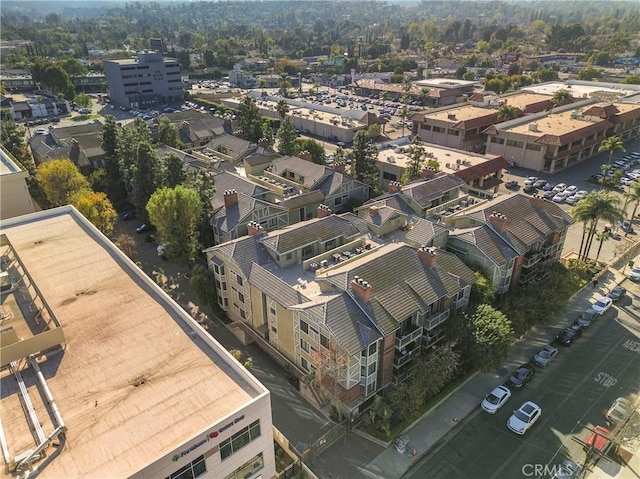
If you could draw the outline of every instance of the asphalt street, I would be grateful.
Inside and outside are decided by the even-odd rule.
[[[559,347],[559,354],[546,369],[537,369],[535,377],[520,391],[514,391],[510,401],[493,417],[479,409],[466,424],[451,437],[426,456],[403,477],[408,479],[429,478],[486,479],[531,477],[550,477],[535,471],[552,471],[553,467],[568,457],[579,463],[586,459],[581,444],[573,438],[584,441],[593,427],[598,424],[606,426],[604,414],[615,399],[640,390],[640,356],[637,348],[628,347],[628,341],[637,341],[640,336],[640,287],[626,280],[623,285],[629,289],[628,297],[624,298],[587,329],[582,337],[568,347]],[[529,399],[542,408],[542,416],[524,436],[518,436],[507,429],[506,423],[513,410]],[[571,319],[578,316],[579,311],[567,311],[567,317]],[[536,351],[538,346],[531,346],[531,357]]]

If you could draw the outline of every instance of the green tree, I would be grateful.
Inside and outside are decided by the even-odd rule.
[[[184,164],[181,158],[174,153],[170,152],[162,158],[163,172],[163,185],[172,188],[184,182],[186,178],[186,174],[184,170]]]
[[[151,223],[156,226],[159,240],[166,245],[166,253],[169,258],[179,258],[191,262],[195,259],[198,249],[197,228],[202,206],[197,191],[179,185],[174,188],[163,187],[154,192],[147,203],[146,208]]]
[[[619,209],[620,199],[608,192],[602,190],[589,193],[579,202],[572,208],[571,213],[575,220],[583,222],[583,230],[579,258],[585,261],[589,257],[592,241],[597,231],[597,227],[600,220],[604,220],[612,224],[616,221],[622,219],[622,214]]]
[[[413,141],[411,146],[409,147],[408,158],[405,173],[402,179],[403,184],[405,184],[413,179],[420,178],[425,167],[426,151],[419,136],[416,136]]]
[[[191,288],[202,302],[210,306],[216,305],[217,301],[216,291],[215,276],[213,271],[201,265],[196,264],[191,271],[189,282]]]
[[[609,151],[608,161],[607,164],[611,165],[613,155],[616,151],[625,152],[624,144],[621,139],[617,136],[611,136],[602,141],[598,149],[599,152]]]
[[[476,282],[472,285],[470,295],[470,304],[476,306],[482,304],[491,304],[495,301],[496,288],[492,281],[490,276],[483,271],[479,270],[474,270],[474,274],[476,277]]]
[[[47,203],[53,207],[61,206],[69,204],[71,197],[82,190],[90,190],[90,186],[88,181],[79,171],[73,162],[67,159],[54,159],[41,164],[37,169],[36,176],[36,180],[41,187],[46,197]]]
[[[487,371],[500,367],[506,358],[514,331],[510,320],[500,311],[487,304],[478,305],[470,319],[475,346],[474,345],[476,364],[481,369]]]
[[[551,101],[553,106],[556,107],[572,103],[573,99],[570,91],[565,89],[560,89],[555,92],[552,96]]]
[[[118,127],[114,117],[111,114],[105,117],[103,129],[101,133],[101,145],[104,152],[104,160],[107,187],[106,192],[111,201],[118,206],[125,202],[127,195],[120,170],[117,151],[118,147]]]
[[[626,215],[626,210],[628,203],[634,203],[634,208],[630,216],[628,216],[630,222],[632,222],[636,215],[637,210],[640,202],[640,181],[634,181],[629,187],[625,195],[625,204],[623,210],[623,214]]]
[[[148,142],[143,142],[137,145],[136,154],[136,165],[133,177],[131,200],[140,218],[144,221],[147,219],[147,211],[146,207],[150,198],[161,182],[161,167],[160,162],[154,150]]]
[[[594,80],[600,80],[605,72],[601,69],[591,67],[587,67],[578,71],[578,80],[585,80],[589,81]]]
[[[289,111],[289,105],[285,99],[281,99],[277,104],[276,106],[276,110],[281,119],[284,120]]]
[[[325,153],[324,149],[320,143],[313,139],[297,139],[297,151],[308,151],[311,155],[311,161],[316,164],[325,165]]]
[[[253,143],[257,143],[263,135],[263,129],[262,118],[258,107],[255,101],[247,95],[241,102],[238,109],[237,122],[238,127],[243,138]]]
[[[175,148],[180,148],[184,146],[184,145],[179,138],[178,133],[178,129],[176,125],[167,117],[162,117],[158,125],[158,143],[162,145],[166,145]]]
[[[216,190],[210,173],[202,170],[198,170],[188,175],[184,183],[185,186],[196,191],[202,205],[200,217],[198,223],[198,237],[200,245],[208,246],[212,246],[214,242],[213,230],[210,222],[214,212],[211,200]]]
[[[88,190],[82,190],[70,196],[70,203],[77,208],[80,213],[84,216],[105,235],[109,237],[113,234],[114,227],[117,220],[117,214],[112,204],[107,197],[105,193],[101,192],[95,192]]]
[[[67,73],[69,77],[74,78],[83,75],[87,73],[87,69],[80,61],[75,58],[67,58],[60,61],[59,63],[63,70]]]
[[[634,75],[630,75],[623,79],[621,83],[626,84],[631,84],[640,85],[640,75],[638,74],[632,74]]]
[[[277,132],[278,146],[279,152],[287,156],[294,156],[298,153],[297,146],[297,131],[290,117],[286,117]]]
[[[598,249],[596,255],[595,262],[597,262],[599,258],[604,242],[608,240],[608,238],[609,240],[611,235],[609,231],[604,230],[601,232],[597,232],[594,237],[598,240],[599,244]]]
[[[377,164],[377,160],[379,152],[376,146],[370,142],[370,138],[366,130],[360,130],[354,136],[352,153],[353,155],[353,164],[351,170],[356,179],[370,186],[372,190],[376,192],[380,190],[379,181],[379,170]]]
[[[88,95],[84,93],[83,93],[76,95],[74,100],[77,105],[83,108],[90,108],[92,105],[92,98]]]
[[[518,109],[512,105],[510,105],[505,102],[498,108],[497,113],[497,121],[507,121],[518,117]]]
[[[6,149],[32,177],[36,174],[36,167],[33,159],[26,144],[25,139],[27,133],[25,127],[15,123],[11,114],[8,110],[3,110],[1,114],[0,125],[0,142]]]
[[[42,88],[49,88],[52,92],[64,95],[66,99],[71,100],[75,97],[75,91],[68,74],[60,65],[42,57],[37,57],[31,65],[31,73],[33,81]]]
[[[129,199],[134,204],[133,198],[135,187],[135,178],[138,167],[138,146],[143,143],[151,145],[151,137],[150,132],[145,122],[140,118],[135,118],[133,127],[125,128],[118,128],[117,133],[116,152],[118,160],[119,172]],[[142,217],[145,216],[143,210],[141,210]],[[144,209],[146,202],[141,206]]]
[[[532,76],[539,82],[544,82],[557,81],[559,78],[558,72],[552,69],[548,68],[543,68],[535,72]]]

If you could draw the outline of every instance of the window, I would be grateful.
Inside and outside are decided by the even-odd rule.
[[[276,316],[276,309],[274,307],[271,307],[270,306],[269,311],[272,316]]]
[[[502,138],[492,137],[491,139],[491,143],[500,144],[504,144],[504,139]]]
[[[397,181],[397,175],[384,171],[383,172],[383,179],[386,180],[393,181]]]
[[[433,126],[433,132],[436,133],[441,133],[445,132],[445,128],[436,126]]]
[[[243,293],[238,292],[238,300],[242,303],[244,303],[244,297]]]
[[[541,147],[541,145],[528,143],[526,146],[527,151],[528,150],[535,151],[540,151]]]
[[[167,479],[192,479],[196,478],[200,476],[206,472],[206,466],[203,454],[195,459],[190,463],[186,465],[177,471],[171,474]]]
[[[459,136],[460,132],[459,130],[449,129],[447,133],[450,135],[455,136]]]
[[[300,323],[300,328],[305,334],[309,334],[309,329],[308,324],[304,321],[301,320]]]
[[[301,366],[305,371],[309,372],[308,362],[305,358],[301,358]]]
[[[243,281],[241,276],[240,275],[236,275],[236,280],[238,284],[238,285],[242,286],[243,285]]]
[[[507,143],[507,146],[520,148],[523,146],[523,142],[514,140],[507,140],[506,145]]]
[[[259,420],[257,420],[248,426],[239,431],[226,440],[220,443],[220,450],[221,460],[223,461],[242,448],[259,437],[261,434]]]
[[[329,338],[321,334],[320,337],[320,343],[324,348],[329,349]]]
[[[432,129],[431,125],[423,125],[422,124],[421,129],[428,131],[431,131]]]
[[[276,335],[277,335],[277,327],[275,325],[271,325],[270,329],[272,330],[270,331]]]
[[[307,342],[305,340],[301,339],[300,340],[300,346],[303,351],[308,352],[309,352],[309,346]]]
[[[244,310],[242,309],[238,310],[240,311],[240,316],[244,319],[246,319],[246,314]]]
[[[251,476],[259,471],[264,468],[263,453],[258,454],[237,469],[229,475],[224,478],[226,479],[244,479]]]

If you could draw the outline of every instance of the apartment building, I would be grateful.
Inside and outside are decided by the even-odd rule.
[[[13,218],[1,222],[0,250],[3,270],[11,277],[11,289],[3,291],[0,396],[2,419],[0,439],[5,466],[0,477],[127,477],[256,479],[276,477],[270,392],[157,285],[74,208],[67,206]]]
[[[152,52],[146,51],[138,53],[135,59],[109,60],[104,60],[104,67],[111,101],[118,105],[129,106],[137,108],[145,108],[183,100],[183,85],[179,63],[176,59],[164,58],[161,52]]]
[[[335,216],[327,207],[320,207],[318,218],[267,233],[257,223],[249,224],[249,236],[206,249],[209,266],[215,273],[219,305],[242,332],[279,360],[290,363],[293,370],[317,379],[317,387],[332,397],[337,406],[352,414],[371,396],[390,384],[397,384],[410,377],[413,361],[421,351],[430,350],[445,339],[447,319],[468,304],[469,293],[476,276],[456,256],[441,249],[425,247],[416,249],[403,242],[386,242],[370,235],[366,221],[350,213]]]
[[[556,204],[537,196],[529,197],[519,194],[498,197],[444,218],[445,225],[450,229],[446,249],[457,255],[467,264],[479,267],[489,274],[498,294],[505,294],[512,285],[519,282],[525,284],[542,278],[543,272],[542,265],[559,260],[563,248],[567,230],[574,221],[572,217]]]

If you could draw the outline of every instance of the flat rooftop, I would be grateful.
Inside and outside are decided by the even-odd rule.
[[[457,123],[463,121],[467,121],[479,118],[487,117],[491,115],[495,115],[496,110],[478,107],[470,105],[465,105],[459,107],[449,108],[434,112],[424,114],[424,119],[433,119],[450,123]]]
[[[437,160],[440,165],[440,171],[451,174],[462,169],[484,163],[491,159],[495,158],[494,154],[486,156],[479,154],[457,149],[443,147],[439,147],[429,143],[421,143],[427,155],[426,160]],[[378,160],[379,163],[387,163],[396,165],[405,169],[410,160],[409,155],[411,144],[391,149],[384,149],[379,151]]]
[[[21,341],[41,332],[44,323],[37,321],[40,331],[33,324],[33,288],[24,288],[26,272],[63,330],[67,343],[36,356],[67,429],[65,436],[58,447],[50,446],[44,461],[34,463],[43,478],[104,477],[128,477],[176,449],[192,438],[268,391],[130,260],[71,207],[62,207],[2,222],[3,245],[3,266],[18,286],[12,293],[2,295],[3,314],[10,306],[14,322],[25,321],[17,328]],[[16,378],[4,368],[0,380],[0,416],[10,455],[14,457],[37,447],[21,405]],[[17,362],[45,436],[53,432],[55,425],[39,391],[36,375],[26,361]],[[0,477],[12,477],[4,467]]]
[[[522,123],[516,125],[503,127],[499,126],[499,130],[522,134],[537,137],[541,137],[545,135],[561,136],[598,123],[605,120],[598,119],[588,120],[579,116],[575,116],[572,110],[568,110],[563,112],[549,114],[541,118]],[[533,123],[537,125],[535,132],[530,128]]]
[[[519,110],[524,110],[527,106],[541,102],[550,101],[549,96],[541,94],[523,91],[516,94],[502,97],[500,97],[500,100],[503,101],[509,105],[521,109]]]
[[[522,90],[545,95],[551,95],[560,90],[566,90],[570,91],[573,97],[577,99],[596,97],[596,98],[603,97],[614,99],[637,93],[637,89],[629,85],[594,82],[579,82],[570,80],[566,82],[550,82],[530,85],[522,88]]]

